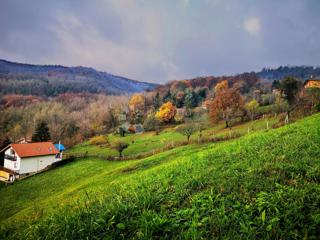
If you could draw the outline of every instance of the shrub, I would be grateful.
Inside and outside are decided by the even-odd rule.
[[[108,141],[108,140],[107,136],[103,135],[100,135],[93,137],[87,142],[91,145],[102,145],[110,143]]]
[[[159,124],[160,124],[158,120],[156,118],[154,114],[152,114],[148,115],[148,116],[144,122],[143,127],[146,131],[154,131],[158,129],[159,128]]]

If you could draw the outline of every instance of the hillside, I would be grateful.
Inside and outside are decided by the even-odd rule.
[[[294,77],[302,81],[303,81],[312,77],[315,78],[319,78],[320,76],[320,67],[304,66],[280,66],[280,67],[272,69],[273,68],[265,68],[261,70],[262,71],[256,73],[259,78],[266,81],[280,80],[284,78],[289,76]]]
[[[141,82],[103,72],[97,71],[93,68],[81,67],[68,67],[57,65],[38,65],[24,64],[0,60],[0,94],[18,94],[44,96],[53,96],[64,93],[97,93],[118,94],[140,92],[156,87],[156,84]]]
[[[132,238],[141,239],[160,238],[199,239],[203,238],[262,239],[316,239],[319,235],[320,197],[320,154],[319,150],[320,138],[320,115],[318,114],[278,129],[253,133],[235,140],[221,143],[195,144],[177,148],[140,160],[110,162],[93,158],[82,159],[53,170],[7,186],[2,186],[0,190],[1,220],[0,239],[36,239],[40,238],[53,239],[125,239]]]
[[[173,91],[180,91],[188,87],[190,87],[194,89],[203,87],[211,89],[214,86],[219,82],[223,80],[228,80],[229,84],[236,86],[239,88],[242,93],[247,93],[252,88],[257,88],[261,87],[260,83],[267,83],[267,85],[271,83],[275,80],[281,80],[287,77],[293,77],[300,81],[304,81],[310,78],[320,78],[320,67],[304,66],[281,66],[277,68],[264,68],[260,71],[256,72],[245,72],[240,74],[220,76],[202,76],[194,78],[188,79],[178,80],[174,80],[164,85],[157,87],[158,91],[163,92],[170,90]]]

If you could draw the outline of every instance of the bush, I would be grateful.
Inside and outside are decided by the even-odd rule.
[[[174,118],[175,122],[175,123],[179,124],[184,122],[184,117],[181,113],[177,113]]]
[[[91,145],[102,145],[110,143],[108,141],[108,140],[107,136],[103,135],[100,135],[93,137],[87,142]]]
[[[146,131],[154,131],[158,129],[159,128],[159,124],[160,124],[158,120],[156,118],[154,114],[152,114],[148,115],[148,116],[144,122],[143,127]]]

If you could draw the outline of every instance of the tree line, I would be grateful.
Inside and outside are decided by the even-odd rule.
[[[286,113],[288,120],[292,111],[297,110],[311,112],[320,110],[320,100],[319,89],[304,89],[302,83],[293,77],[288,77],[280,81],[275,81],[270,85],[252,81],[251,87],[244,87],[243,80],[238,82],[222,79],[210,89],[206,86],[193,88],[191,83],[177,82],[169,86],[159,88],[154,91],[134,94],[130,96],[109,96],[102,94],[62,94],[49,99],[32,96],[8,95],[2,98],[0,112],[0,130],[1,142],[9,140],[14,142],[21,138],[37,140],[44,140],[34,135],[41,124],[43,129],[48,128],[49,137],[53,142],[62,141],[65,145],[70,146],[95,136],[112,132],[124,136],[128,133],[134,133],[138,123],[146,130],[159,132],[162,126],[170,124],[178,124],[203,117],[209,116],[211,123],[215,124],[220,121],[224,121],[227,128],[232,126],[232,122],[236,119],[242,121],[253,120],[264,112],[267,108],[269,113]],[[182,127],[178,130],[184,133],[188,139],[194,131],[188,127]],[[118,150],[125,145],[118,144]]]

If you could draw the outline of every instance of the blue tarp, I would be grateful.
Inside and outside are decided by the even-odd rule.
[[[61,144],[60,145],[60,150],[59,148],[59,144],[54,144],[55,148],[59,151],[63,151],[67,149]]]

